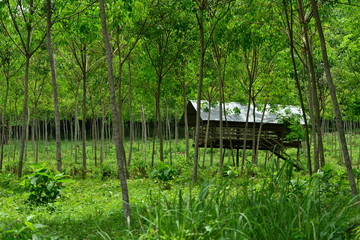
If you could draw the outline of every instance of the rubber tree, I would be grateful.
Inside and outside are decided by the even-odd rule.
[[[96,69],[97,69],[104,60],[104,57],[99,56],[97,53],[99,45],[98,44],[100,40],[98,35],[94,33],[97,33],[100,27],[99,24],[96,24],[89,20],[95,17],[96,11],[87,11],[82,14],[77,16],[71,21],[64,22],[62,25],[66,32],[66,40],[67,44],[73,58],[72,61],[76,68],[71,68],[76,74],[77,79],[81,80],[82,100],[81,104],[82,118],[81,130],[82,146],[82,173],[83,177],[86,177],[87,165],[87,158],[86,147],[87,143],[86,122],[88,114],[88,86]]]
[[[187,18],[183,17],[183,7],[181,2],[173,1],[159,1],[157,4],[152,6],[150,14],[156,18],[154,26],[145,34],[144,45],[146,53],[156,74],[156,86],[155,97],[157,129],[157,133],[159,140],[160,161],[164,162],[163,137],[162,116],[161,111],[162,87],[165,77],[174,66],[178,60],[188,36],[188,27],[189,23]]]
[[[307,165],[310,176],[312,174],[311,151],[309,135],[308,123],[303,95],[299,78],[298,73],[298,69],[296,60],[295,55],[294,36],[294,24],[293,7],[292,0],[288,1],[287,0],[283,0],[283,6],[286,18],[285,20],[285,24],[287,29],[287,35],[289,39],[289,43],[292,63],[293,65],[294,73],[294,77],[299,96],[302,112],[302,116],[304,120],[305,128],[306,133],[305,134],[306,145],[307,155]]]
[[[22,124],[21,133],[21,142],[17,173],[18,177],[21,178],[22,174],[23,165],[25,158],[25,148],[27,140],[28,112],[29,79],[30,61],[33,56],[43,44],[46,36],[40,29],[44,27],[44,21],[40,1],[32,0],[26,2],[18,1],[11,1],[7,0],[5,3],[8,10],[8,15],[11,20],[12,27],[2,24],[7,36],[12,40],[14,44],[22,54],[24,57],[25,65],[25,69],[23,81],[23,100],[21,120]]]
[[[219,143],[220,157],[219,172],[221,176],[223,173],[223,163],[224,159],[223,142],[223,129],[225,115],[224,100],[224,85],[225,65],[228,52],[229,43],[231,39],[225,37],[228,33],[224,27],[228,22],[222,24],[224,17],[229,13],[232,6],[233,6],[232,1],[224,2],[224,3],[216,8],[208,8],[208,14],[211,20],[210,22],[211,28],[215,31],[210,37],[213,49],[213,61],[214,61],[217,73],[218,87],[219,93],[218,97],[219,111]],[[215,14],[220,10],[221,14],[217,15]]]
[[[1,146],[0,159],[0,171],[2,171],[4,162],[3,163],[4,157],[4,146],[7,141],[7,137],[11,137],[9,135],[10,127],[11,123],[6,124],[6,117],[8,112],[9,94],[11,84],[11,79],[16,76],[21,69],[23,65],[16,61],[17,57],[17,52],[12,50],[15,50],[13,45],[11,45],[10,39],[6,39],[4,35],[0,48],[0,54],[1,70],[4,77],[5,83],[1,85],[5,87],[1,89],[2,100],[1,123],[0,127],[1,133],[0,142]],[[7,130],[5,126],[9,127]]]
[[[152,22],[147,14],[147,1],[140,2],[124,1],[120,4],[116,0],[108,10],[111,14],[109,14],[113,33],[114,31],[114,42],[113,40],[114,52],[118,58],[115,58],[117,68],[115,82],[117,86],[118,98],[118,107],[119,111],[123,111],[124,107],[124,103],[129,96],[129,104],[130,118],[132,119],[132,98],[133,93],[132,88],[132,75],[130,65],[130,57],[132,53],[136,48],[139,42],[143,37],[144,33],[152,26]],[[128,161],[125,161],[126,169],[128,175],[128,169],[131,163],[133,142],[131,138],[129,157],[128,155]],[[120,120],[120,137],[123,141],[125,140],[124,125],[124,120],[121,116]],[[131,119],[130,122],[130,131],[133,132],[133,124]],[[128,70],[126,77],[124,69]],[[122,157],[126,160],[126,154]],[[127,63],[127,67],[123,66]]]
[[[59,99],[57,75],[56,66],[53,43],[52,30],[53,25],[58,22],[74,17],[74,15],[79,14],[84,11],[87,7],[82,8],[79,12],[72,9],[67,9],[66,13],[61,16],[55,11],[60,9],[60,10],[64,11],[65,6],[68,5],[68,2],[57,2],[57,8],[55,8],[53,2],[50,0],[46,0],[46,42],[47,50],[49,58],[49,63],[51,75],[51,80],[53,92],[53,100],[55,127],[56,152],[57,171],[62,172],[61,142],[60,116]],[[57,13],[54,18],[52,14]]]
[[[302,27],[303,44],[304,44],[306,61],[307,63],[307,68],[309,72],[310,90],[310,107],[312,110],[312,115],[314,126],[315,133],[317,137],[317,142],[314,141],[314,172],[318,171],[319,168],[324,166],[325,162],[323,142],[323,138],[321,128],[321,119],[320,104],[318,90],[317,77],[315,69],[315,60],[313,50],[313,45],[310,38],[309,25],[310,17],[305,13],[303,3],[302,5],[302,0],[297,0],[300,23]]]
[[[206,51],[209,46],[211,42],[212,35],[217,26],[218,22],[225,16],[223,11],[227,12],[229,10],[225,7],[232,2],[231,0],[227,1],[197,0],[193,0],[194,5],[196,21],[198,28],[199,57],[198,76],[197,92],[196,117],[195,133],[194,152],[193,177],[193,181],[197,183],[198,175],[199,153],[200,127],[200,113],[202,96],[205,65],[205,57]],[[214,15],[210,16],[213,20],[212,25],[209,21],[210,18],[209,13]]]
[[[116,149],[116,155],[118,170],[118,174],[120,179],[120,183],[122,191],[122,197],[124,209],[124,214],[125,220],[129,223],[131,223],[131,216],[130,203],[125,170],[125,159],[123,159],[124,153],[124,147],[120,137],[120,130],[119,121],[117,121],[121,118],[122,112],[118,112],[117,105],[114,79],[113,64],[113,59],[112,50],[107,30],[107,26],[105,8],[105,0],[99,0],[100,13],[101,21],[102,35],[105,47],[106,58],[108,73],[108,79],[110,95],[110,100],[112,112],[113,133],[114,141]]]
[[[334,110],[336,115],[336,123],[337,129],[339,136],[346,167],[347,169],[350,187],[353,195],[356,196],[358,192],[357,189],[355,180],[352,168],[352,163],[349,154],[344,131],[341,110],[337,98],[336,92],[336,88],[333,80],[330,68],[327,52],[326,42],[321,21],[317,2],[315,0],[311,0],[311,4],[316,24],[316,28],[317,28],[321,46],[321,51],[322,55],[323,65],[330,92]]]

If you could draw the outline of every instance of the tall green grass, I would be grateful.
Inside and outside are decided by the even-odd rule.
[[[324,182],[321,175],[316,175],[306,181],[302,180],[292,180],[291,169],[284,167],[277,174],[267,178],[260,184],[255,181],[233,178],[218,179],[204,182],[195,195],[190,188],[187,193],[181,189],[177,190],[176,196],[169,199],[167,195],[159,195],[137,210],[140,217],[137,223],[141,230],[136,238],[143,239],[351,239],[356,237],[348,233],[349,222],[359,220],[359,202],[345,196],[327,196],[326,192],[322,191]]]
[[[238,169],[233,167],[230,159],[225,164],[226,173],[223,178],[218,175],[218,167],[216,163],[211,167],[199,170],[199,183],[192,184],[192,164],[184,159],[184,144],[179,144],[173,155],[173,167],[179,170],[179,175],[170,182],[171,187],[165,189],[147,176],[154,170],[150,165],[152,148],[148,148],[146,162],[140,147],[132,152],[134,157],[130,170],[129,187],[133,217],[133,223],[130,229],[123,218],[121,196],[113,149],[110,144],[103,165],[95,167],[90,148],[87,179],[83,181],[79,174],[82,162],[74,163],[74,156],[70,153],[71,145],[67,142],[64,147],[64,165],[65,173],[74,176],[75,182],[66,186],[64,190],[64,198],[53,204],[50,211],[45,207],[36,207],[30,208],[24,203],[26,196],[17,184],[18,180],[12,171],[16,170],[17,160],[5,161],[6,171],[0,175],[0,239],[187,239],[353,239],[360,238],[360,209],[358,200],[351,198],[345,171],[342,167],[334,164],[309,178],[308,173],[294,172],[290,165],[283,163],[281,169],[277,168],[276,160],[269,161],[265,167],[262,162],[257,168],[251,165],[247,166],[244,176],[239,176]],[[47,166],[55,168],[54,145],[50,143],[49,152],[43,151],[39,162],[47,162]],[[25,165],[24,173],[29,173],[32,161],[32,153],[28,153],[28,160]],[[214,159],[218,159],[218,154],[214,154]],[[154,168],[159,168],[158,160]]]

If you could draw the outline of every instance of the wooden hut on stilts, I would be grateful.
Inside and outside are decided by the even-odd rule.
[[[246,149],[254,149],[254,144],[260,150],[267,150],[274,154],[279,158],[287,161],[291,160],[285,150],[288,148],[296,148],[299,150],[301,143],[301,139],[288,138],[291,131],[288,119],[297,119],[302,126],[304,123],[301,108],[291,106],[259,107],[263,109],[258,109],[252,105],[248,106],[237,102],[231,102],[223,104],[223,127],[222,131],[223,145],[223,149],[236,149],[237,155],[237,164],[239,157],[239,151],[245,146]],[[200,112],[200,133],[198,147],[220,148],[220,143],[219,135],[220,129],[220,113],[218,103],[210,104],[206,101],[202,101]],[[189,101],[187,107],[187,112],[188,126],[194,128],[196,125],[197,106],[196,101]],[[292,162],[297,168],[301,168],[299,161],[296,160]],[[185,124],[184,114],[179,122],[181,126]]]

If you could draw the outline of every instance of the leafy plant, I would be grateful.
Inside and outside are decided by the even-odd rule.
[[[14,174],[10,173],[4,174],[6,173],[0,173],[0,187],[8,188],[11,184],[11,182],[12,182],[14,178]]]
[[[31,215],[26,217],[26,220],[22,220],[24,221],[20,224],[20,229],[14,228],[9,230],[1,229],[1,225],[0,227],[0,238],[2,239],[1,237],[4,237],[4,239],[32,239],[39,239],[41,230],[42,229],[46,227],[47,226],[39,223],[33,223],[32,218],[36,217],[34,216],[36,215]]]
[[[36,205],[41,205],[54,202],[61,196],[61,190],[64,186],[63,187],[62,183],[71,182],[73,181],[67,177],[69,176],[63,174],[59,172],[54,172],[50,169],[45,167],[45,164],[36,164],[31,167],[33,169],[33,173],[24,176],[23,179],[20,183],[30,194],[27,200],[28,203]]]
[[[148,177],[147,168],[148,168],[145,162],[143,161],[134,161],[134,162],[130,169],[130,173],[131,177],[136,178],[144,178]]]
[[[223,176],[225,176],[233,178],[239,176],[239,172],[237,167],[225,165],[223,172]]]
[[[165,189],[169,189],[170,187],[169,181],[173,180],[179,173],[178,169],[172,167],[168,165],[162,164],[161,164],[158,169],[153,170],[150,174],[150,177],[156,181],[161,183]]]

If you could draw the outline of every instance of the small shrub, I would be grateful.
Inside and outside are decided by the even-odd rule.
[[[30,193],[30,194],[27,200],[28,203],[36,205],[43,205],[49,203],[55,202],[61,195],[61,188],[63,188],[62,183],[73,181],[67,177],[69,176],[64,175],[59,172],[54,172],[50,169],[46,168],[44,164],[40,165],[37,164],[32,166],[33,173],[24,176],[23,181],[19,183]]]
[[[15,175],[11,173],[4,174],[6,173],[0,173],[0,187],[8,188],[14,180],[13,180],[15,177]]]
[[[176,177],[179,173],[178,169],[176,169],[168,165],[162,164],[161,164],[158,169],[153,170],[150,174],[150,177],[156,181],[154,182],[159,182],[165,190],[166,189],[170,189],[171,187],[170,183],[168,183]]]
[[[223,175],[224,177],[228,177],[232,178],[237,177],[239,176],[239,172],[237,167],[229,166],[230,165],[225,165],[223,171]]]
[[[130,168],[130,176],[134,178],[146,178],[148,177],[148,173],[147,172],[148,168],[145,162],[146,161],[134,161]]]
[[[109,163],[103,163],[100,167],[101,175],[101,179],[104,180],[111,178],[117,178],[118,174],[117,172],[117,168],[113,166]]]

